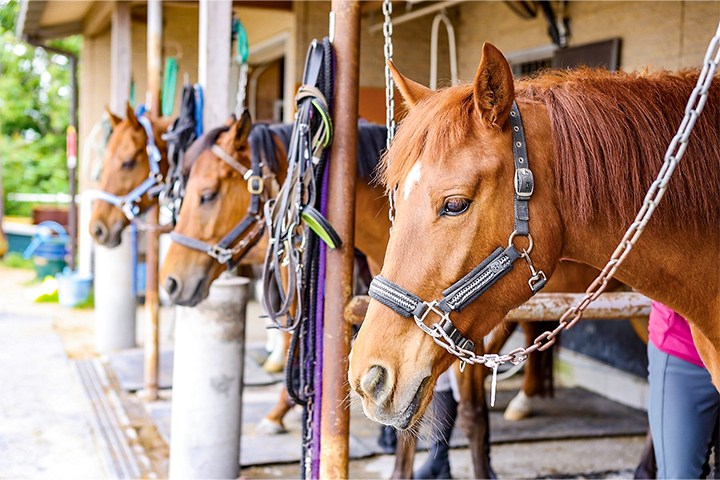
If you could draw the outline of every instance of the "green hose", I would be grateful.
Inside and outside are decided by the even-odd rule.
[[[177,79],[178,71],[178,63],[176,58],[172,57],[167,57],[165,66],[162,93],[161,108],[162,116],[167,117],[171,116],[173,112],[176,94]]]

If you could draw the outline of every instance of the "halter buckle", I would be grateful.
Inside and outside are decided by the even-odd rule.
[[[232,253],[229,249],[222,248],[217,245],[213,245],[207,250],[207,254],[211,257],[216,259],[221,265],[227,263],[232,257]]]
[[[252,175],[247,178],[247,187],[249,192],[253,195],[258,195],[262,193],[264,189],[264,181],[262,177],[258,175]]]
[[[531,170],[527,168],[519,168],[515,170],[514,185],[515,192],[518,197],[529,199],[532,195],[534,190],[534,178]]]
[[[121,209],[127,218],[131,221],[138,216],[140,212],[139,210],[139,206],[133,202],[123,202]]]

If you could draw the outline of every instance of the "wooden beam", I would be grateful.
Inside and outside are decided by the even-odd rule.
[[[112,15],[116,2],[108,1],[96,1],[85,17],[82,30],[83,34],[89,37],[95,36],[101,33],[111,26]]]

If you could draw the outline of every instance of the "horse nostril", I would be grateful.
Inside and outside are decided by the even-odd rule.
[[[170,296],[174,296],[179,290],[179,283],[176,279],[172,277],[168,277],[165,283],[165,288],[168,293]]]
[[[388,383],[388,373],[386,369],[378,365],[373,365],[368,371],[361,380],[361,388],[364,394],[379,404],[386,398],[389,392]]]
[[[106,227],[101,221],[96,221],[92,223],[91,232],[92,234],[100,244],[104,243],[107,239],[108,232]]]

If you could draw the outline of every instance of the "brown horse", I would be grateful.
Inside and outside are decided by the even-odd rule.
[[[126,195],[145,181],[149,177],[150,167],[146,147],[148,136],[138,121],[129,102],[126,107],[126,119],[122,119],[108,111],[113,129],[102,161],[103,165],[99,189],[119,197]],[[130,222],[123,212],[113,204],[97,200],[93,204],[90,222],[90,232],[98,243],[110,248],[120,245],[122,231]],[[172,120],[168,119],[162,119],[151,122],[156,144],[161,154],[160,171],[166,176],[168,167],[166,142],[161,138],[161,134],[166,131]],[[157,202],[157,197],[152,198],[143,194],[138,203],[141,212]]]
[[[632,220],[656,174],[698,76],[697,72],[627,74],[584,69],[574,72],[553,72],[514,84],[508,63],[496,48],[487,43],[473,84],[432,91],[395,73],[395,81],[411,107],[385,159],[384,181],[397,203],[396,217],[381,276],[426,301],[439,300],[446,288],[463,277],[494,250],[513,241],[514,156],[510,111],[516,100],[525,130],[528,156],[536,187],[529,203],[530,232],[535,243],[531,258],[537,269],[552,274],[562,257],[602,268]],[[698,348],[717,385],[720,378],[720,225],[717,221],[720,210],[720,117],[718,113],[720,88],[716,83],[711,89],[705,111],[696,124],[683,161],[653,219],[616,275],[622,282],[680,313],[689,320]],[[349,383],[362,399],[364,409],[369,418],[404,429],[416,423],[429,403],[436,377],[456,359],[411,321],[376,301],[372,301],[350,360]],[[461,311],[450,315],[458,332],[477,343],[501,321],[508,311],[524,303],[533,294],[527,284],[532,272],[522,261]],[[514,239],[516,247],[530,249],[526,239]]]

